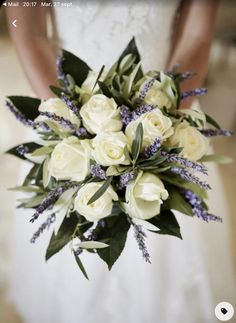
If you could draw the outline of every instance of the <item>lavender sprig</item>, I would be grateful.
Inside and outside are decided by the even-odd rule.
[[[134,236],[138,244],[139,249],[142,253],[142,255],[144,259],[146,262],[151,263],[150,259],[150,255],[147,249],[145,242],[146,235],[141,226],[139,225],[133,224],[134,234]]]
[[[41,214],[45,211],[52,208],[56,202],[63,193],[71,188],[77,187],[78,185],[78,183],[72,182],[67,182],[61,186],[58,187],[50,192],[43,200],[40,205],[36,208],[35,212],[32,217],[30,221],[31,222],[33,223],[39,216]]]
[[[146,82],[140,91],[139,96],[139,100],[142,101],[146,98],[145,97],[150,89],[152,87],[156,80],[155,78],[152,78]]]
[[[16,150],[21,156],[23,156],[28,153],[29,153],[29,148],[28,147],[24,145],[21,145],[17,147]]]
[[[135,120],[139,118],[141,115],[151,111],[156,108],[156,105],[142,104],[141,104],[133,111],[131,111],[130,108],[124,105],[123,104],[120,108],[120,112],[121,120],[124,126],[127,126],[130,122]]]
[[[79,107],[74,104],[69,97],[70,96],[68,96],[64,93],[62,93],[61,96],[61,98],[70,110],[78,117],[80,116],[80,112]]]
[[[220,129],[203,129],[199,131],[203,134],[203,135],[207,137],[220,136],[224,136],[228,137],[233,135],[233,132],[228,130]]]
[[[83,249],[79,247],[75,250],[74,251],[74,255],[77,257],[81,256],[80,255],[83,251]]]
[[[165,156],[167,157],[166,161],[180,164],[186,167],[187,168],[189,168],[194,171],[200,172],[206,175],[207,175],[207,168],[203,165],[197,162],[192,161],[177,154],[171,153],[173,154],[168,154],[167,152],[163,151],[161,152],[161,156]]]
[[[134,179],[135,175],[135,172],[134,171],[130,171],[120,175],[119,181],[118,186],[117,184],[118,189],[122,189],[127,186],[130,181]]]
[[[49,119],[58,123],[63,126],[63,127],[68,128],[73,131],[77,131],[78,129],[78,127],[70,121],[62,117],[55,114],[56,113],[46,112],[40,112],[40,115],[45,116]]]
[[[106,173],[105,170],[102,169],[101,165],[96,164],[92,164],[90,167],[90,172],[92,176],[93,177],[97,177],[101,179],[107,179]]]
[[[160,148],[162,142],[160,137],[159,137],[155,139],[153,143],[144,149],[144,155],[147,159],[148,158],[156,154]]]
[[[210,185],[204,181],[202,181],[197,177],[190,173],[189,171],[182,167],[180,167],[174,166],[176,167],[171,167],[171,172],[172,172],[179,175],[180,177],[186,181],[194,183],[198,185],[204,189],[211,189]]]
[[[180,64],[178,63],[176,64],[169,70],[167,70],[165,74],[169,75],[171,77],[175,75],[173,74],[176,74],[180,66]]]
[[[188,203],[192,206],[192,208],[194,215],[206,222],[213,221],[223,222],[221,218],[214,215],[208,213],[206,209],[205,209],[201,200],[195,193],[190,190],[185,190],[184,192],[183,190],[183,195]]]
[[[48,217],[45,222],[42,223],[38,229],[33,235],[30,241],[31,243],[35,243],[36,241],[39,237],[45,230],[46,228],[49,229],[51,225],[51,224],[55,222],[56,218],[55,214],[54,213],[49,216]]]
[[[207,93],[207,89],[205,88],[197,88],[192,90],[186,91],[181,93],[181,100],[184,100],[188,98],[188,97],[195,96],[201,96]]]
[[[29,119],[26,118],[15,106],[12,102],[8,101],[6,101],[6,105],[9,109],[14,115],[18,121],[19,121],[26,126],[28,126],[34,128],[35,125],[33,121]]]
[[[120,108],[120,112],[121,120],[124,126],[127,126],[132,120],[132,111],[131,113],[130,108],[124,105],[123,104]]]
[[[69,82],[63,70],[63,63],[65,59],[61,54],[60,56],[58,56],[56,61],[57,75],[59,80],[63,81],[66,86],[69,85]]]
[[[141,116],[143,114],[148,113],[146,112],[151,112],[153,110],[158,106],[155,105],[143,104],[139,106],[133,111],[132,110],[131,119],[131,120],[135,120]]]
[[[192,78],[195,76],[196,76],[196,72],[193,72],[187,71],[183,73],[182,73],[180,77],[180,81],[183,82]]]
[[[95,241],[97,240],[100,228],[105,228],[106,226],[106,221],[104,219],[100,219],[97,223],[97,226],[93,229],[89,230],[87,237],[85,237],[84,241]]]
[[[77,130],[75,132],[78,137],[84,137],[88,135],[88,134],[87,130],[83,127],[82,127]]]

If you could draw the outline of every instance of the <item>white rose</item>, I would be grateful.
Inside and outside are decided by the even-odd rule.
[[[96,192],[103,184],[105,182],[93,182],[83,185],[79,190],[75,199],[74,203],[74,207],[77,212],[85,217],[89,221],[93,222],[105,217],[111,214],[112,209],[113,205],[113,200],[116,201],[118,200],[118,196],[110,185],[102,196],[94,202],[88,205],[87,203]]]
[[[129,147],[128,140],[126,136],[125,136],[123,132],[104,132],[98,134],[94,139],[92,144],[94,148],[93,155],[94,158],[97,163],[103,166],[122,165],[127,165],[131,163],[126,157],[124,153],[124,148],[125,146]]]
[[[136,130],[139,123],[142,123],[143,129],[143,140],[142,149],[143,149],[153,143],[156,138],[159,137],[163,140],[169,137],[173,134],[172,123],[170,119],[162,114],[162,112],[157,108],[149,112],[145,113],[142,115],[137,119],[129,123],[127,127],[126,128],[125,133],[131,143],[134,139]]]
[[[160,75],[160,81],[156,80],[155,81],[148,91],[146,95],[145,94],[144,102],[151,105],[157,105],[158,108],[162,108],[165,107],[169,110],[172,106],[176,106],[177,101],[177,97],[176,95],[177,91],[175,85],[173,81],[170,77],[165,74],[161,72]],[[150,77],[146,77],[144,82],[139,91],[142,91],[143,88],[147,82],[151,79]]]
[[[102,94],[96,94],[89,99],[86,104],[83,105],[80,111],[81,116],[85,127],[91,134],[97,134],[101,132],[108,131],[120,131],[122,128],[122,123],[120,117],[119,110],[116,103],[113,98],[109,98]]]
[[[58,180],[62,180],[66,179],[78,181],[83,181],[89,172],[90,159],[91,153],[91,148],[88,140],[79,140],[77,137],[72,136],[63,140],[57,145],[55,147],[52,153],[51,158],[49,164],[49,170],[50,174]]]
[[[56,114],[58,116],[68,120],[79,127],[80,125],[80,120],[67,106],[61,99],[57,98],[51,98],[47,100],[42,102],[39,106],[39,111],[42,112],[47,112]],[[43,116],[38,116],[40,117],[36,118],[36,121],[43,121],[47,119],[47,117]],[[64,126],[63,129],[64,130],[65,130]]]
[[[161,205],[168,197],[168,192],[165,188],[161,180],[156,176],[150,173],[146,172],[140,172],[135,180],[129,183],[126,189],[125,197],[126,201],[123,205],[125,210],[130,217],[144,220],[149,219],[159,214]]]
[[[209,148],[209,142],[207,138],[199,132],[196,128],[189,125],[188,122],[184,121],[178,125],[177,126],[174,133],[172,137],[171,136],[168,143],[172,146],[179,147],[183,147],[181,154],[185,157],[193,161],[197,161],[207,153]]]

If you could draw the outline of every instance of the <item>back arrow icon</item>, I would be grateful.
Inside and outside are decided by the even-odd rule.
[[[16,24],[17,20],[14,20],[12,23],[12,24],[16,29],[17,25]]]

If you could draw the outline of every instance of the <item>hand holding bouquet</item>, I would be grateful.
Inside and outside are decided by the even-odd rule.
[[[198,109],[179,110],[180,102],[189,96],[205,94],[206,89],[195,89],[181,94],[180,83],[187,80],[192,74],[186,73],[151,71],[144,73],[141,67],[140,56],[133,38],[116,63],[108,70],[103,66],[98,74],[92,71],[86,63],[67,51],[63,51],[57,62],[59,87],[50,86],[56,97],[43,101],[34,98],[14,96],[8,98],[7,105],[17,118],[27,126],[32,127],[38,134],[38,141],[26,143],[7,151],[33,164],[21,187],[15,188],[30,195],[19,206],[33,209],[31,222],[38,220],[43,221],[31,239],[33,244],[42,232],[53,224],[53,231],[46,254],[46,261],[69,243],[80,269],[87,276],[79,255],[85,250],[95,253],[111,268],[125,246],[128,230],[132,227],[139,247],[146,261],[150,263],[150,256],[145,245],[146,230],[156,234],[166,234],[181,238],[180,228],[173,212],[177,210],[188,216],[195,216],[205,221],[222,221],[219,217],[212,215],[208,210],[205,200],[210,186],[202,177],[208,174],[204,162],[213,161],[226,162],[226,157],[208,154],[209,137],[217,135],[232,135],[229,131],[222,130],[212,118]],[[207,123],[213,127],[207,129]]]

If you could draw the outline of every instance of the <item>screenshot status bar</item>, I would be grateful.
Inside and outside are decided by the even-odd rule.
[[[6,1],[2,3],[2,6],[7,7],[34,7],[38,6],[43,7],[63,7],[68,8],[73,6],[73,2],[59,1]]]

